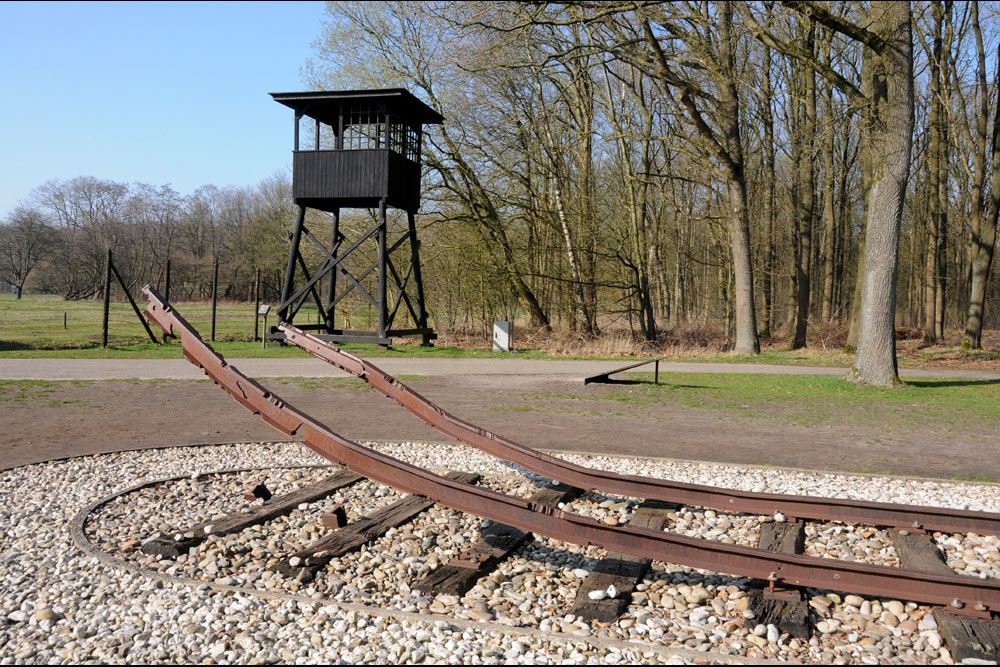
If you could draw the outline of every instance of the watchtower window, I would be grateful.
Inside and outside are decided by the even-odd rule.
[[[393,115],[386,113],[378,104],[351,104],[342,108],[343,128],[343,141],[342,146],[344,150],[359,150],[387,148],[414,162],[420,162],[420,148],[419,129],[410,123],[394,120]]]
[[[379,110],[376,105],[366,104],[356,104],[345,107],[343,111],[343,124],[344,128],[343,149],[348,150],[359,150],[383,148],[385,135],[385,113]]]
[[[409,124],[391,122],[389,129],[389,149],[401,155],[414,162],[420,162],[420,154],[419,131]]]

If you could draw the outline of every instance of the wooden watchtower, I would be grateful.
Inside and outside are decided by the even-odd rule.
[[[294,110],[293,198],[298,208],[278,311],[280,321],[291,324],[304,302],[312,296],[324,323],[295,325],[302,329],[316,331],[319,337],[335,342],[370,342],[389,345],[393,336],[421,336],[424,346],[437,336],[428,328],[414,216],[420,204],[422,125],[443,123],[443,117],[404,89],[270,93],[275,100]],[[334,327],[335,306],[354,289],[378,311],[377,331],[342,330]],[[346,208],[378,209],[376,222],[356,238],[348,240],[340,228],[340,212]],[[332,218],[332,234],[328,247],[305,227],[306,208],[328,212]],[[356,276],[345,267],[345,260],[371,238],[377,246],[376,262]],[[386,216],[387,206],[406,211],[408,227],[398,239],[390,242]],[[299,247],[304,237],[319,249],[324,261],[311,272]],[[300,135],[303,116],[312,120],[311,150],[300,148]],[[392,254],[405,245],[409,246],[409,267],[399,272]],[[394,328],[402,304],[414,322],[411,328]],[[373,271],[377,273],[374,295],[362,283]],[[283,339],[281,332],[272,331],[267,337],[272,340]],[[320,281],[328,275],[324,299]],[[338,292],[338,277],[343,278]]]

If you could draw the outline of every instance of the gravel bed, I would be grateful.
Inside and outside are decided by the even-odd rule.
[[[272,521],[230,536],[214,536],[176,561],[147,556],[137,548],[146,538],[247,507],[241,492],[262,479],[276,495],[318,481],[324,470],[300,467],[324,462],[300,445],[253,444],[153,450],[87,457],[14,469],[0,475],[0,624],[0,664],[56,662],[334,662],[598,663],[693,662],[697,653],[711,651],[711,660],[757,658],[834,663],[952,663],[929,606],[809,591],[816,628],[810,640],[793,639],[755,621],[747,608],[747,580],[655,561],[623,616],[610,625],[582,621],[569,614],[580,584],[605,550],[533,537],[462,597],[423,594],[411,589],[420,578],[469,547],[489,522],[438,506],[380,537],[361,550],[336,559],[311,582],[285,578],[269,568],[328,532],[319,522],[322,514],[343,503],[352,521],[400,498],[401,493],[366,479]],[[566,455],[572,462],[612,470],[750,490],[855,498],[1000,511],[996,486],[822,474],[699,463]],[[427,468],[482,473],[482,487],[527,498],[547,481],[467,447],[380,443],[375,448]],[[807,524],[807,554],[894,566],[899,561],[884,530],[818,522]],[[668,532],[755,546],[761,524],[770,518],[684,507],[669,514]],[[152,571],[193,580],[191,585],[167,582],[103,564],[74,547],[68,526],[74,514],[89,503],[138,483],[173,476],[182,478],[122,496],[94,511],[86,527],[87,539],[115,558]],[[994,536],[933,534],[951,567],[970,576],[1000,577],[1000,541]],[[609,523],[626,523],[638,505],[637,500],[587,492],[563,508]],[[270,600],[245,592],[221,593],[198,582],[257,589],[263,595],[297,595],[301,600]],[[200,472],[254,467],[263,470],[200,476]]]
[[[862,562],[890,567],[900,567],[899,558],[887,530],[866,526],[846,525],[834,522],[807,523],[805,527],[806,540],[805,555]]]

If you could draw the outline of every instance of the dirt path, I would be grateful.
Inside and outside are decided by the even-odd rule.
[[[883,472],[906,475],[1000,479],[1000,439],[993,433],[894,423],[889,427],[855,424],[846,419],[809,427],[763,418],[734,417],[712,410],[689,407],[669,401],[633,405],[604,397],[623,388],[619,385],[582,385],[576,378],[526,375],[455,375],[420,378],[411,383],[417,391],[459,416],[525,444],[547,450],[634,455],[857,472]],[[200,443],[279,439],[279,433],[243,409],[209,381],[157,380],[145,382],[106,381],[49,385],[24,400],[7,400],[0,409],[0,469],[69,455]],[[268,380],[268,384],[290,402],[321,420],[340,434],[355,439],[433,441],[447,440],[393,403],[353,380],[334,381],[336,388],[311,388],[308,380]]]

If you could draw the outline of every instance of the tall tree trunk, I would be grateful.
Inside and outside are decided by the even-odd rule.
[[[588,335],[593,335],[590,317],[587,312],[585,296],[573,242],[566,216],[562,190],[558,182],[558,176],[553,176],[552,182],[557,215],[566,249],[567,257],[571,272],[576,307],[584,332]]]
[[[750,244],[749,219],[744,161],[739,122],[740,118],[739,102],[735,79],[735,37],[732,33],[733,9],[731,3],[724,3],[721,8],[720,33],[720,55],[726,69],[717,87],[720,106],[720,122],[724,138],[724,146],[730,158],[727,188],[734,281],[736,329],[735,353],[743,355],[760,354],[760,348],[757,330]]]
[[[834,110],[832,86],[828,82],[824,87],[824,96],[830,125],[826,129],[823,154],[824,168],[824,188],[823,221],[825,233],[823,248],[823,296],[821,312],[822,323],[829,324],[833,316],[834,273],[836,242],[839,237],[834,210],[835,187],[834,162],[834,133],[833,122]],[[830,62],[830,45],[833,40],[825,40],[826,61]]]
[[[913,55],[910,4],[905,0],[895,0],[871,7],[871,29],[885,41],[885,47],[878,54],[867,48],[864,56],[876,57],[867,86],[870,101],[865,110],[871,139],[872,187],[869,195],[858,346],[852,373],[854,379],[862,383],[888,386],[899,383],[895,341],[896,286],[900,229],[906,185],[909,174],[914,116]]]
[[[685,107],[696,130],[705,141],[706,147],[716,158],[725,172],[727,181],[728,210],[734,279],[736,330],[735,352],[742,355],[759,354],[760,349],[757,331],[750,242],[745,163],[740,132],[740,111],[736,80],[736,37],[733,33],[733,3],[720,2],[715,5],[717,10],[718,44],[717,54],[704,50],[705,57],[712,60],[709,73],[715,85],[717,133],[710,127],[696,104],[691,82],[682,80],[672,72],[658,40],[647,21],[643,26],[646,39],[657,57],[661,75],[668,84],[678,88],[681,102]]]
[[[765,306],[763,327],[761,337],[770,337],[774,322],[774,303],[775,239],[775,154],[773,120],[771,100],[773,94],[771,80],[771,49],[765,44],[762,69],[762,120],[764,127],[763,147],[764,159],[764,218],[766,222],[765,258],[763,276],[764,281],[763,292]]]
[[[994,167],[991,178],[991,188],[988,209],[984,216],[973,216],[973,221],[969,266],[970,276],[969,299],[966,316],[966,322],[962,345],[967,348],[982,349],[982,333],[987,289],[996,246],[1000,213],[1000,170],[995,166],[1000,164],[1000,86],[998,86],[997,98],[998,102],[995,110],[992,139],[990,148]],[[980,67],[983,71],[981,82],[985,79],[985,57],[980,57]],[[998,59],[998,75],[1000,75],[1000,59]],[[980,51],[982,50],[981,39],[978,39]],[[978,14],[975,25],[978,33]],[[1000,58],[1000,47],[998,47],[998,58]],[[985,87],[983,93],[985,98],[986,92]]]
[[[928,194],[927,227],[927,239],[924,266],[924,312],[923,335],[926,342],[936,342],[940,340],[936,324],[938,320],[938,302],[940,283],[938,279],[941,247],[941,201],[938,195],[943,172],[947,169],[947,165],[942,163],[942,116],[941,91],[943,11],[942,0],[936,0],[932,3],[933,23],[933,47],[930,56],[929,93],[931,110],[928,128],[929,139],[927,149],[928,179],[925,190]]]
[[[861,176],[864,209],[864,217],[860,236],[856,270],[852,294],[848,337],[845,346],[845,352],[856,354],[858,346],[863,297],[866,228],[872,201],[870,197],[872,187],[874,158],[872,152],[871,125],[868,112],[863,110],[861,114],[860,132]],[[861,77],[863,86],[870,98],[872,73],[874,69],[875,54],[866,47],[863,51]]]
[[[795,326],[791,349],[798,349],[806,346],[811,294],[812,237],[815,196],[814,142],[816,131],[816,107],[815,70],[810,66],[797,62],[802,96],[802,113],[798,114],[799,122],[795,129],[797,150],[796,192],[797,196],[797,225],[799,236],[799,250],[796,271],[797,292],[795,303]],[[815,45],[815,26],[813,20],[801,17],[805,50],[812,55]]]
[[[944,24],[941,54],[937,60],[940,71],[941,88],[940,95],[940,142],[938,159],[940,170],[937,193],[938,201],[938,245],[937,252],[938,264],[936,294],[936,307],[935,336],[940,341],[944,341],[945,313],[947,278],[947,256],[950,148],[950,127],[947,116],[947,104],[951,97],[950,67],[946,64],[950,61],[953,41],[952,12],[953,0],[945,0],[943,4]]]

